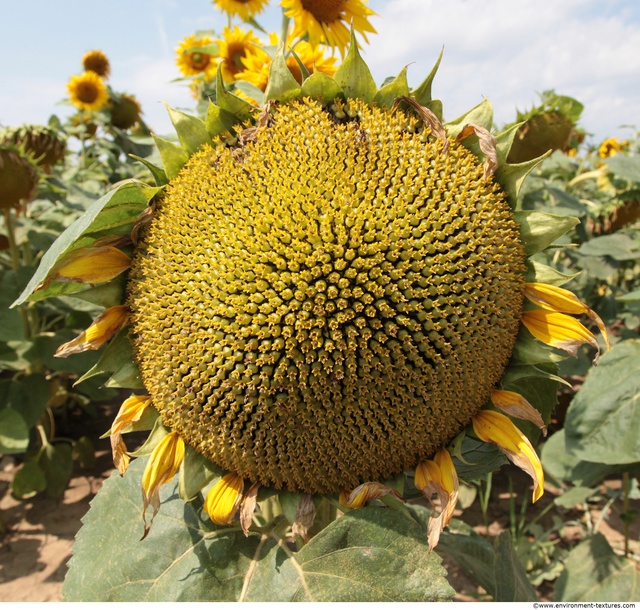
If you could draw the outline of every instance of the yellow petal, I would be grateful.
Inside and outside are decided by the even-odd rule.
[[[49,281],[54,280],[61,282],[79,282],[93,284],[106,282],[116,277],[130,267],[132,261],[124,252],[112,246],[101,246],[80,248],[63,257],[56,265]]]
[[[213,522],[218,525],[227,525],[233,522],[236,512],[241,501],[244,484],[243,478],[233,473],[229,473],[220,479],[207,495],[204,506],[205,510]]]
[[[130,460],[126,453],[127,449],[122,437],[123,430],[132,423],[140,420],[145,410],[151,403],[151,397],[143,395],[132,395],[123,402],[113,423],[111,429],[111,442],[113,461],[121,476],[126,472]]]
[[[494,390],[491,395],[491,401],[493,405],[509,416],[529,421],[533,423],[540,428],[545,436],[547,435],[547,428],[538,410],[533,407],[523,396],[515,392],[503,390]]]
[[[611,349],[606,328],[602,319],[573,293],[571,291],[558,287],[542,283],[526,283],[525,295],[528,299],[542,308],[562,313],[581,314],[587,315],[596,323],[602,334],[606,342],[607,350]]]
[[[541,463],[533,447],[527,438],[508,417],[497,412],[484,410],[473,416],[472,421],[475,434],[483,441],[496,445],[512,462],[530,475],[534,481],[533,498],[534,503],[542,496],[544,489],[544,476]]]
[[[535,338],[546,344],[563,350],[575,357],[578,349],[582,344],[589,343],[597,349],[596,361],[601,350],[594,335],[577,320],[568,315],[542,309],[535,310],[525,311],[522,316],[522,322]]]
[[[64,357],[89,350],[97,350],[114,336],[125,324],[128,318],[128,308],[125,306],[114,306],[107,309],[95,319],[89,327],[76,338],[60,346],[54,355],[57,357]]]
[[[348,508],[353,509],[362,507],[366,503],[383,497],[390,493],[400,498],[396,491],[378,482],[367,482],[358,486],[351,492],[345,491],[341,492],[339,498],[339,503]]]
[[[142,478],[143,508],[143,519],[149,505],[153,506],[153,515],[147,527],[145,519],[145,529],[143,539],[148,534],[154,518],[160,507],[159,491],[160,487],[171,480],[178,470],[184,458],[185,449],[184,440],[175,432],[169,432],[158,444],[153,451],[146,465]]]
[[[432,495],[437,493],[440,510],[438,514],[433,513],[429,520],[427,531],[430,550],[437,546],[441,533],[448,524],[453,516],[459,493],[459,479],[449,452],[445,449],[440,449],[435,455],[433,460],[426,460],[419,463],[415,471],[414,484],[432,504]]]

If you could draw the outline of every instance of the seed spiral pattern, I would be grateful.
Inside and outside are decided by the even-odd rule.
[[[310,493],[334,493],[368,480],[385,480],[427,458],[456,435],[483,405],[505,370],[518,331],[523,299],[525,258],[517,224],[497,184],[483,177],[482,165],[468,150],[451,140],[447,152],[414,115],[350,100],[332,112],[307,99],[277,106],[269,124],[242,146],[205,147],[195,153],[169,186],[140,242],[128,283],[134,353],[146,387],[166,426],[178,432],[194,449],[226,469],[263,485]]]

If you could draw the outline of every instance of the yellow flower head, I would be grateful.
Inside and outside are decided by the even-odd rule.
[[[237,76],[244,68],[243,60],[249,56],[257,52],[256,45],[260,45],[260,40],[255,36],[252,30],[247,31],[236,26],[232,28],[225,27],[223,31],[223,37],[217,40],[219,47],[219,52],[222,75],[225,82],[231,82],[237,79]]]
[[[343,56],[350,39],[349,29],[352,24],[355,31],[360,33],[367,42],[366,33],[376,33],[369,21],[369,17],[376,14],[367,7],[368,0],[281,0],[280,4],[285,10],[285,15],[294,20],[293,38],[308,36],[309,43],[314,47],[324,44],[333,48],[337,48]]]
[[[197,38],[194,34],[186,37],[181,41],[176,49],[176,64],[183,75],[190,76],[204,75],[207,80],[212,80],[216,73],[218,60],[214,55],[199,50],[193,51],[190,49],[198,47],[205,47],[212,44],[212,39],[208,36]]]
[[[213,0],[216,7],[225,12],[232,17],[236,16],[245,21],[253,17],[263,11],[269,0]]]
[[[85,71],[93,71],[105,80],[110,76],[110,64],[106,55],[101,50],[93,50],[84,54],[82,58],[82,63]]]
[[[629,142],[627,140],[621,141],[614,137],[612,137],[604,140],[600,145],[598,149],[598,154],[600,158],[605,158],[616,155],[620,152],[624,151],[629,146]]]
[[[88,71],[80,75],[76,75],[72,76],[67,84],[67,88],[70,98],[71,103],[81,110],[97,111],[103,108],[108,102],[109,98],[106,86],[104,85],[103,80],[98,74],[92,71]]]

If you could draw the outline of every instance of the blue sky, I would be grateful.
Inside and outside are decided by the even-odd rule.
[[[380,15],[371,21],[378,31],[364,48],[364,55],[378,83],[408,64],[410,83],[416,86],[432,66],[443,44],[446,52],[434,86],[434,95],[444,101],[445,117],[451,120],[486,97],[493,101],[498,125],[514,120],[516,109],[528,109],[538,101],[537,92],[552,88],[559,93],[575,97],[586,105],[581,124],[597,141],[609,136],[627,137],[634,131],[622,124],[640,126],[640,2],[634,0],[371,0],[370,7]],[[74,109],[59,102],[66,97],[65,84],[72,74],[81,73],[81,56],[95,47],[107,53],[112,65],[111,86],[117,91],[133,93],[141,101],[147,122],[159,134],[171,131],[162,102],[188,109],[194,106],[185,85],[171,81],[179,76],[173,53],[180,39],[200,28],[221,30],[226,21],[209,0],[3,0],[6,18],[0,43],[0,125],[45,122],[52,113],[67,117]],[[261,22],[270,30],[279,29],[280,15],[275,0]]]

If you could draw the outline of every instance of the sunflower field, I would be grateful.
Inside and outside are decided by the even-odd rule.
[[[149,128],[136,95],[112,89],[110,60],[102,50],[87,51],[67,85],[70,119],[0,128],[0,452],[12,465],[7,493],[19,502],[62,497],[74,473],[96,471],[96,456],[107,450],[113,466],[77,531],[62,590],[65,601],[635,601],[638,596],[640,421],[640,139],[589,141],[580,101],[551,90],[542,92],[538,105],[497,126],[488,99],[453,119],[435,92],[447,56],[434,57],[431,73],[416,77],[406,67],[377,84],[360,52],[377,34],[367,0],[281,0],[282,31],[269,34],[259,22],[269,0],[213,0],[228,25],[186,34],[177,44],[174,76],[193,93],[192,109],[166,108],[176,133],[160,135]],[[10,538],[12,525],[0,512],[0,535]]]

